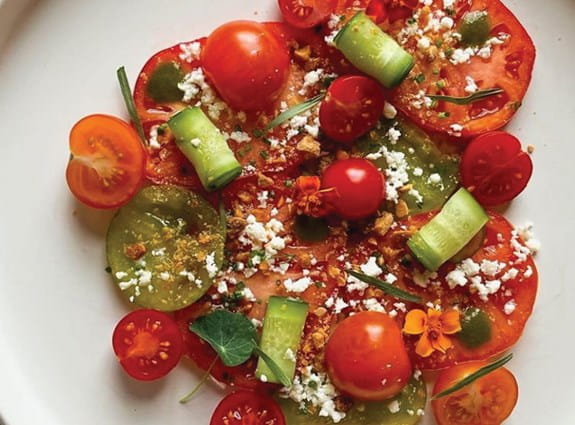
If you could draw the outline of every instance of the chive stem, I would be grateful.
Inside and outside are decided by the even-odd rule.
[[[121,66],[117,71],[117,76],[121,90],[122,95],[127,109],[131,119],[135,127],[138,134],[144,143],[144,146],[148,144],[143,128],[140,118],[137,113],[134,102],[130,86],[124,66]]]
[[[312,108],[321,102],[325,98],[325,93],[321,93],[307,100],[288,109],[280,114],[269,123],[264,129],[266,132],[282,124],[292,118]]]
[[[422,301],[421,297],[400,289],[386,282],[371,276],[369,276],[363,273],[352,270],[348,270],[347,273],[364,282],[374,286],[382,290],[383,292],[396,298],[410,302],[421,303]]]
[[[427,95],[431,100],[442,101],[459,105],[467,105],[481,100],[487,97],[499,94],[504,92],[504,90],[500,88],[492,88],[478,91],[468,96],[462,97],[458,97],[443,95]]]

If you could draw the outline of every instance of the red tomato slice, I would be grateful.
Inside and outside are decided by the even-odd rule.
[[[178,326],[171,317],[165,313],[154,310],[140,309],[129,313],[121,319],[114,330],[113,339],[113,349],[124,370],[133,378],[146,381],[158,379],[169,373],[178,363],[182,355],[183,346],[182,339]]]
[[[384,400],[395,396],[406,386],[412,373],[411,363],[407,354],[400,329],[395,321],[385,313],[375,312],[361,312],[347,318],[338,324],[327,343],[325,354],[329,375],[335,386],[346,394],[358,399],[371,401]]]
[[[229,394],[224,398],[216,408],[211,418],[210,425],[285,425],[285,419],[282,411],[278,403],[270,397],[259,393],[253,392],[242,391]]]
[[[410,18],[413,14],[414,9],[420,4],[419,0],[371,0],[366,10],[366,14],[371,17],[378,24],[387,21],[392,23],[398,20]]]
[[[468,385],[460,390],[431,402],[434,415],[438,425],[499,425],[505,421],[513,411],[518,399],[518,386],[515,378],[511,372],[505,368],[499,368]],[[453,367],[441,372],[438,377],[433,390],[434,395],[451,387],[482,367],[486,366],[488,362],[474,362]]]
[[[70,135],[70,147],[71,155],[66,172],[66,177],[69,188],[77,199],[91,207],[100,208],[114,208],[127,203],[140,187],[143,178],[145,155],[142,143],[138,135],[130,125],[120,119],[106,115],[90,115],[80,120],[72,129]]]
[[[394,104],[419,125],[431,131],[444,133],[456,136],[469,137],[501,128],[511,119],[519,107],[530,83],[535,56],[535,47],[528,33],[511,11],[504,6],[500,0],[460,0],[455,3],[454,28],[457,28],[465,12],[479,10],[488,12],[491,23],[491,38],[504,34],[509,36],[500,44],[492,45],[490,55],[485,58],[477,54],[472,56],[468,62],[453,64],[449,59],[449,55],[461,46],[444,42],[441,31],[438,35],[427,34],[431,39],[430,48],[422,51],[418,45],[418,37],[411,37],[403,46],[415,56],[416,63],[408,78],[396,89],[393,97]],[[473,78],[479,89],[502,88],[504,93],[488,97],[480,101],[466,105],[460,105],[441,101],[435,106],[427,107],[422,97],[417,98],[416,93],[462,97],[470,95],[465,89],[468,85],[467,77]],[[405,25],[406,21],[399,21],[389,29],[396,36]],[[443,8],[443,1],[437,0],[430,6],[432,11]],[[427,20],[425,13],[421,14],[419,26],[425,27]],[[434,44],[436,39],[443,44],[438,48]]]
[[[381,116],[385,101],[384,94],[380,84],[371,78],[363,76],[345,76],[337,79],[330,85],[325,98],[321,104],[319,114],[321,128],[326,135],[336,141],[350,143],[365,134],[375,126]]]
[[[202,52],[201,58],[204,71],[225,101],[235,109],[246,111],[259,111],[269,109],[279,97],[287,80],[290,61],[289,52],[286,45],[279,40],[266,26],[260,23],[249,21],[234,21],[221,26],[211,33]]]
[[[486,236],[482,247],[470,259],[479,264],[484,260],[505,263],[506,267],[502,272],[514,267],[517,271],[517,276],[501,283],[503,288],[483,301],[478,294],[470,292],[467,286],[449,289],[446,280],[447,274],[454,269],[455,265],[447,262],[439,271],[434,281],[439,285],[428,285],[424,288],[414,282],[414,274],[424,271],[413,264],[402,265],[400,260],[411,256],[405,244],[410,235],[429,221],[433,214],[424,214],[413,216],[401,223],[402,225],[388,232],[380,243],[390,248],[389,253],[385,255],[385,263],[398,279],[394,284],[413,293],[419,294],[425,301],[439,302],[444,309],[458,305],[461,311],[468,307],[480,308],[489,318],[491,334],[489,341],[475,348],[468,348],[455,337],[451,338],[455,346],[444,353],[436,351],[429,357],[423,358],[415,354],[415,346],[419,338],[406,336],[406,344],[415,366],[423,370],[435,370],[449,367],[462,362],[488,359],[499,354],[508,349],[518,341],[531,314],[537,293],[538,279],[537,269],[530,255],[525,261],[520,261],[515,254],[515,249],[511,242],[513,227],[504,217],[494,212],[489,212],[490,219],[485,228]],[[505,304],[511,300],[515,303],[515,310],[509,315],[504,312]]]
[[[522,150],[519,140],[507,132],[489,132],[474,139],[467,147],[462,158],[460,169],[463,185],[472,193],[478,202],[485,206],[492,206],[499,205],[512,200],[524,190],[532,174],[533,166],[530,156]]]
[[[315,26],[326,20],[336,9],[339,0],[278,0],[279,6],[282,14],[286,22],[296,27],[303,28],[310,28]]]
[[[333,188],[335,192],[333,206],[337,214],[343,218],[353,220],[368,217],[376,212],[385,198],[385,177],[369,160],[353,158],[333,162],[325,171],[322,177],[322,189],[328,190]]]

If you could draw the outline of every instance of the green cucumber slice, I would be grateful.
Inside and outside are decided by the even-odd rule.
[[[199,107],[189,107],[182,110],[170,118],[168,124],[176,139],[176,143],[179,148],[193,165],[205,189],[211,191],[222,188],[241,174],[242,168],[229,147],[225,138],[218,128],[214,125]]]
[[[421,420],[421,414],[425,408],[427,395],[424,379],[417,380],[412,378],[407,386],[395,398],[380,402],[362,402],[356,401],[344,419],[340,421],[338,425],[414,425]],[[307,409],[302,409],[291,399],[278,399],[284,413],[287,425],[333,425],[333,419],[318,416],[311,407]],[[392,409],[396,406],[399,410]]]
[[[308,305],[303,302],[282,297],[272,296],[269,300],[264,322],[260,346],[261,350],[271,357],[289,379],[293,380],[296,364],[295,357],[297,353],[308,311]],[[259,358],[255,376],[268,382],[281,383],[265,362]]]
[[[408,240],[408,246],[421,263],[430,271],[436,271],[439,267],[462,249],[481,229],[487,222],[489,217],[481,206],[466,189],[460,188],[447,202],[439,213]]]
[[[178,83],[183,80],[184,74],[177,63],[173,62],[165,62],[156,67],[150,77],[146,86],[146,94],[156,102],[161,103],[182,101],[183,92],[178,87]]]
[[[378,80],[384,86],[390,88],[397,86],[404,79],[414,66],[414,58],[407,52],[391,37],[385,33],[363,12],[359,12],[339,31],[334,40],[336,46],[352,64],[362,71]]]
[[[223,258],[224,240],[219,214],[199,195],[174,186],[148,186],[140,191],[128,204],[118,210],[109,227],[106,244],[107,257],[113,279],[122,291],[122,295],[130,301],[142,307],[166,311],[177,310],[188,306],[201,297],[213,283],[215,273],[222,263]],[[131,247],[138,247],[141,255],[135,257],[129,253]]]

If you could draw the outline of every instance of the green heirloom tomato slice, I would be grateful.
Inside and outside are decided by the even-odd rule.
[[[420,421],[425,407],[427,396],[425,382],[421,379],[412,378],[409,383],[396,397],[380,402],[362,402],[356,401],[352,407],[347,413],[345,418],[340,421],[338,425],[414,425]],[[285,399],[279,399],[286,421],[286,425],[333,425],[334,421],[329,418],[319,416],[306,409],[301,409],[299,405],[291,400]]]
[[[210,287],[223,259],[224,236],[222,230],[219,214],[199,195],[174,186],[148,186],[140,191],[127,205],[120,209],[110,224],[107,236],[107,256],[114,281],[128,300],[140,306],[165,311],[172,311],[184,308],[200,298]]]

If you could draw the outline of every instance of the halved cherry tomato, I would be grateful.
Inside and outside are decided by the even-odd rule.
[[[434,33],[427,31],[426,35],[431,41],[429,49],[422,51],[418,44],[419,37],[412,37],[402,45],[416,57],[416,63],[409,77],[398,87],[393,96],[393,103],[419,125],[429,130],[464,137],[472,137],[485,132],[500,129],[511,119],[519,107],[530,83],[535,57],[535,47],[528,33],[511,11],[499,0],[467,0],[454,3],[454,28],[458,28],[462,18],[468,11],[484,11],[488,13],[491,26],[490,37],[504,36],[505,40],[489,47],[489,53],[473,55],[466,63],[450,62],[450,56],[458,49],[466,49],[459,44],[448,44],[442,37],[442,32]],[[470,95],[467,91],[469,77],[473,78],[479,89],[501,88],[504,92],[486,98],[480,101],[464,105],[441,101],[431,106],[425,104],[424,99],[416,94],[443,95],[462,97]],[[389,30],[394,35],[398,35],[407,22],[401,20]],[[432,12],[443,8],[443,1],[434,1],[430,7]],[[420,26],[425,26],[428,12],[420,13]],[[459,124],[463,127],[460,132]]]
[[[382,173],[368,160],[355,158],[335,161],[326,169],[322,177],[322,189],[334,188],[337,196],[331,198],[335,211],[341,218],[352,220],[368,217],[376,212],[385,198],[385,179]]]
[[[216,408],[210,420],[210,425],[285,425],[285,419],[282,411],[279,405],[275,400],[268,396],[263,394],[254,392],[241,391],[232,393],[225,397]]]
[[[523,151],[519,140],[507,132],[489,132],[474,139],[467,147],[463,155],[460,167],[461,176],[463,185],[467,188],[482,205],[487,206],[499,205],[512,200],[524,190],[532,174],[533,167],[530,155]]]
[[[250,21],[233,21],[220,26],[210,34],[202,51],[201,58],[204,71],[225,101],[233,108],[246,111],[263,110],[270,108],[278,98],[287,80],[290,61],[289,52],[286,45],[272,33],[268,29],[264,24]]]
[[[383,90],[378,82],[368,77],[362,76],[345,76],[337,79],[330,85],[325,98],[320,105],[319,118],[322,131],[329,137],[337,142],[349,143],[367,133],[378,121],[382,113],[385,101]]]
[[[69,188],[77,199],[92,207],[105,209],[118,207],[129,201],[139,188],[143,179],[145,162],[145,152],[140,138],[131,126],[118,118],[106,115],[90,115],[80,120],[71,130],[69,143],[71,155],[66,172],[66,177]]]
[[[338,325],[328,341],[325,354],[328,371],[330,378],[336,387],[343,392],[355,398],[368,401],[382,400],[395,396],[407,385],[412,372],[411,364],[404,345],[400,329],[395,321],[385,313],[373,312],[361,312],[347,318]]]
[[[433,412],[438,425],[500,425],[512,412],[517,402],[518,394],[518,388],[516,380],[512,373],[505,368],[500,368],[476,380],[458,391],[446,396],[432,401]],[[434,395],[449,388],[487,364],[486,362],[473,362],[453,367],[445,370],[440,373],[434,387],[433,393]]]
[[[338,1],[339,0],[279,0],[278,2],[282,14],[286,22],[296,27],[303,28],[310,28],[319,24],[324,21],[335,11]]]
[[[171,316],[159,311],[147,309],[140,309],[129,313],[121,319],[114,330],[113,339],[113,348],[116,355],[127,374],[136,379],[146,381],[158,379],[169,373],[178,363],[182,355],[183,345],[181,334],[177,325]]]

